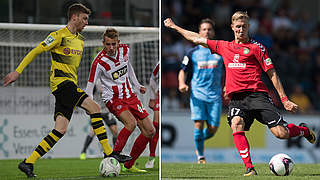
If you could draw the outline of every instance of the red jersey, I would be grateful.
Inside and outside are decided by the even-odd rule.
[[[264,46],[252,39],[249,42],[241,44],[235,43],[235,41],[230,42],[226,41],[218,40],[207,40],[207,44],[212,53],[216,53],[222,56],[226,70],[226,81],[225,83],[227,96],[231,97],[233,93],[248,91],[255,92],[268,92],[268,90],[264,83],[261,81],[261,77],[262,69],[265,73],[270,69],[274,68],[271,60]]]

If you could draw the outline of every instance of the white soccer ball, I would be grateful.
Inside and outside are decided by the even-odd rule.
[[[119,175],[120,173],[121,168],[120,164],[115,158],[111,157],[107,157],[102,160],[99,166],[99,171],[102,176],[107,177],[114,177]]]
[[[272,173],[278,176],[288,176],[292,171],[294,166],[294,162],[293,161],[288,155],[281,153],[279,154],[277,154],[272,157],[269,163],[269,167]]]

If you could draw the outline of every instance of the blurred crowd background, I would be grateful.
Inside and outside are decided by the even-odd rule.
[[[217,0],[213,1],[209,0],[161,0],[162,38],[162,53],[161,57],[162,69],[162,111],[184,111],[189,108],[189,95],[179,93],[177,76],[183,57],[186,53],[193,45],[182,38],[179,34],[168,29],[163,26],[163,20],[168,17],[171,17],[175,23],[186,29],[193,31],[198,32],[198,24],[202,18],[210,18],[215,21],[215,25],[216,39],[232,41],[234,36],[230,27],[232,14],[238,10],[247,11],[250,17],[250,24],[249,33],[250,37],[261,43],[268,49],[268,53],[272,60],[286,92],[289,98],[300,106],[300,114],[320,113],[320,29],[319,2],[315,0],[306,1],[290,0]],[[266,74],[261,77],[269,88],[271,96],[276,106],[283,108],[279,98]],[[226,110],[226,101],[224,104],[224,110]]]
[[[74,3],[79,2],[83,4],[90,9],[91,9],[92,13],[90,16],[89,25],[104,25],[127,26],[143,26],[154,27],[159,25],[159,0],[53,0],[29,0],[25,1],[17,0],[0,0],[0,22],[24,23],[47,24],[67,24],[67,10],[70,5]]]

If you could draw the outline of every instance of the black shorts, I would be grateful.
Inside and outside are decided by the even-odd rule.
[[[59,84],[57,90],[51,93],[55,96],[55,104],[54,121],[58,117],[56,116],[61,115],[65,117],[70,121],[74,110],[76,106],[80,106],[84,100],[88,96],[84,91],[79,88],[71,81],[67,80]]]
[[[116,121],[115,117],[111,114],[113,113],[107,112],[109,113],[101,113],[103,121],[104,121],[106,125],[110,127],[110,126],[118,124],[116,122]]]
[[[231,121],[234,116],[239,116],[243,118],[245,123],[244,131],[248,131],[254,120],[255,119],[261,123],[266,125],[270,128],[275,126],[280,125],[286,126],[288,124],[283,119],[277,108],[275,107],[271,99],[267,93],[261,92],[243,92],[239,93],[233,94],[229,105],[228,118],[228,122],[231,127]]]

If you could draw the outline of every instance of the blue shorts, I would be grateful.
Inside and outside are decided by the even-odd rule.
[[[210,102],[203,101],[198,99],[194,97],[190,98],[191,120],[195,121],[196,120],[206,120],[211,126],[215,126],[218,127],[220,122],[220,118],[222,109],[222,101],[221,99],[208,103]]]

